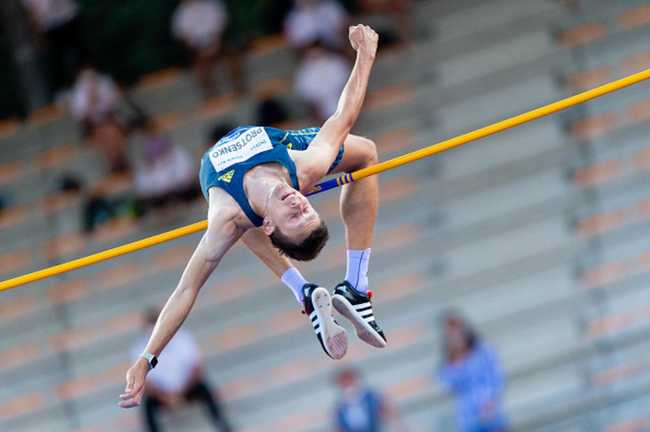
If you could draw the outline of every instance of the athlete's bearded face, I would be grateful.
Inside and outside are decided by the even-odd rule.
[[[315,229],[321,225],[321,218],[311,205],[307,198],[298,191],[282,182],[271,190],[267,199],[264,226],[265,230],[269,236],[275,229],[279,229],[289,240],[296,242],[301,242]]]

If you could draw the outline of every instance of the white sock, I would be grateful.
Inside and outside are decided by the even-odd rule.
[[[371,249],[370,248],[363,250],[347,250],[347,266],[345,280],[349,282],[355,289],[363,293],[367,293],[368,289],[368,268]]]
[[[298,302],[302,305],[304,297],[302,291],[303,285],[309,282],[304,278],[298,269],[294,267],[290,267],[282,276],[281,279],[284,284],[291,289],[295,296]]]

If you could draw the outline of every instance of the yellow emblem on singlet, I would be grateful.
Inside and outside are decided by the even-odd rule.
[[[218,178],[218,180],[228,183],[230,183],[235,172],[235,170],[230,170]]]

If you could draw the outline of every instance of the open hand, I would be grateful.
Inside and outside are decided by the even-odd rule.
[[[352,47],[358,52],[366,54],[372,58],[374,58],[377,50],[378,40],[378,34],[369,26],[358,24],[360,25],[352,26],[349,29],[349,39]]]
[[[126,387],[124,391],[120,396],[120,401],[118,405],[123,408],[131,408],[139,405],[143,395],[145,387],[145,379],[149,369],[148,363],[144,358],[140,358],[126,373]]]

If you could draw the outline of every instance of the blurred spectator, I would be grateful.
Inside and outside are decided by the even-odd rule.
[[[6,206],[5,200],[3,196],[0,195],[0,217],[1,217],[4,210]]]
[[[129,173],[130,167],[126,154],[126,131],[118,120],[117,115],[123,100],[120,90],[112,79],[108,76],[100,73],[91,66],[85,66],[80,71],[70,95],[69,103],[71,114],[81,125],[85,136],[89,137],[92,143],[104,157],[108,165],[108,172],[113,173]]]
[[[143,402],[144,418],[148,430],[152,432],[161,430],[158,419],[161,409],[176,410],[186,401],[194,401],[201,402],[205,407],[216,430],[224,432],[232,430],[213,394],[213,392],[204,375],[202,362],[198,345],[192,336],[185,329],[180,329],[170,341],[165,350],[160,356],[158,366],[148,374]],[[138,358],[143,352],[158,315],[159,311],[154,308],[145,312],[144,317],[144,333],[133,346],[131,353],[134,360]]]
[[[92,137],[92,142],[104,157],[108,170],[109,174],[130,174],[131,170],[131,166],[128,160],[126,152],[127,142],[126,132],[120,123],[115,118],[105,122],[94,130]]]
[[[333,0],[296,0],[294,7],[289,13],[285,21],[285,32],[288,40],[295,49],[302,49],[312,44],[316,41],[321,41],[326,46],[333,49],[342,49],[346,38],[348,16],[344,8],[337,2]]]
[[[107,75],[102,74],[89,65],[86,65],[80,70],[70,96],[70,109],[73,116],[76,120],[89,128],[99,125],[117,114],[122,99],[120,90],[113,80]]]
[[[504,390],[504,379],[499,361],[492,349],[485,344],[465,320],[457,312],[449,311],[443,316],[443,351],[444,359],[439,374],[440,381],[448,390],[454,394],[456,400],[458,429],[463,432],[503,432],[508,430],[507,421],[502,408],[502,398]]]
[[[380,432],[387,429],[388,425],[392,422],[395,429],[401,431],[405,430],[394,411],[387,402],[385,397],[375,390],[362,383],[361,379],[357,371],[353,369],[344,369],[337,375],[336,382],[339,389],[339,394],[335,409],[335,431],[340,432]]]
[[[143,155],[143,163],[135,168],[135,185],[136,195],[143,210],[163,206],[178,200],[185,201],[195,198],[198,194],[195,165],[190,155],[185,149],[171,144],[168,139],[161,134],[154,123],[150,121],[146,121],[143,131],[145,139]]]
[[[225,30],[228,19],[228,14],[223,4],[218,0],[183,0],[173,15],[172,31],[175,37],[180,40],[192,55],[196,77],[205,98],[208,98],[214,94],[214,86],[212,76],[214,67],[222,48],[222,36]],[[233,68],[232,75],[236,87],[241,91],[241,74],[239,70],[239,64],[236,59],[234,63],[230,63]]]
[[[294,84],[296,93],[308,103],[318,121],[322,123],[332,114],[336,111],[339,97],[350,75],[351,66],[345,57],[328,49],[320,41],[314,41],[306,51],[297,71]]]
[[[257,109],[256,124],[261,126],[282,127],[289,119],[288,111],[285,105],[280,101],[274,98],[265,98],[258,104]]]
[[[81,194],[82,205],[81,206],[81,231],[86,234],[92,234],[95,229],[113,219],[132,215],[135,211],[133,200],[127,196],[119,197],[110,197],[104,192],[100,186],[93,188],[87,188],[83,180],[73,173],[64,173],[58,180],[57,191],[62,193],[71,194]]]
[[[91,234],[100,226],[117,217],[118,210],[118,205],[99,191],[93,191],[84,201],[82,208],[82,216],[83,232],[86,234]]]
[[[28,13],[31,24],[37,34],[41,35],[47,51],[48,63],[48,74],[51,78],[52,91],[55,92],[71,85],[78,69],[86,54],[84,47],[78,6],[74,0],[21,0]]]

